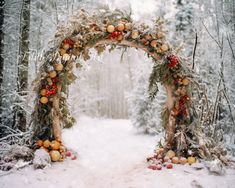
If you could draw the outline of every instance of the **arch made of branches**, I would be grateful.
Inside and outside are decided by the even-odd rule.
[[[45,53],[38,77],[34,82],[37,95],[35,103],[35,108],[32,117],[34,132],[34,140],[55,140],[62,143],[61,130],[64,127],[71,127],[75,121],[70,114],[67,102],[68,86],[77,78],[73,73],[74,64],[78,68],[82,66],[77,60],[81,58],[87,61],[89,58],[90,49],[95,48],[100,55],[109,45],[111,51],[117,47],[129,47],[143,50],[154,62],[152,73],[149,79],[149,101],[154,98],[158,90],[158,83],[163,84],[166,90],[167,99],[162,112],[162,123],[166,133],[165,142],[160,146],[164,151],[173,150],[180,156],[185,156],[194,155],[202,157],[210,156],[210,152],[207,148],[200,125],[200,121],[195,108],[195,103],[192,99],[194,76],[187,63],[183,60],[166,40],[165,33],[163,26],[164,22],[160,19],[156,19],[151,26],[142,23],[140,24],[134,22],[129,15],[124,13],[119,10],[109,11],[111,10],[100,9],[97,13],[91,14],[83,10],[71,18],[69,24],[58,29],[52,42],[52,47]]]

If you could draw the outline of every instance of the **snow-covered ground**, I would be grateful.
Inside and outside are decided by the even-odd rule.
[[[225,176],[218,176],[210,175],[206,169],[196,170],[189,166],[175,165],[173,169],[164,169],[160,171],[149,170],[145,161],[146,157],[151,154],[158,139],[157,137],[139,134],[137,133],[128,120],[102,120],[83,117],[78,121],[77,125],[70,129],[64,130],[63,135],[66,146],[78,152],[78,160],[67,160],[61,163],[55,163],[49,168],[42,170],[34,170],[31,166],[5,176],[0,177],[0,188],[89,188],[166,188],[170,187],[179,188],[199,187],[210,188],[233,188],[235,184],[235,171],[231,170],[227,170]]]

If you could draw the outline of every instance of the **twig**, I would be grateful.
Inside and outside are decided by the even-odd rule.
[[[205,28],[207,32],[214,41],[216,42],[219,47],[220,48],[221,48],[221,44],[215,39],[216,38],[212,36],[212,35],[207,28],[203,21],[202,22],[202,23]]]
[[[216,114],[218,101],[220,90],[219,90],[221,83],[222,80],[220,78],[217,88],[216,99],[214,104],[214,108],[212,118],[212,122],[215,123],[215,122],[216,116],[215,118]]]
[[[228,34],[227,33],[227,37],[228,43],[230,47],[232,54],[233,59],[235,60],[235,55],[232,45],[231,40]]]
[[[198,35],[197,37],[197,33],[196,31],[195,41],[193,53],[193,63],[192,68],[194,71],[195,63],[195,57],[197,45]]]

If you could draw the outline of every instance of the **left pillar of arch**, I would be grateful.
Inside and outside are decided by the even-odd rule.
[[[62,141],[61,131],[60,118],[60,103],[61,87],[62,87],[61,83],[58,83],[57,86],[57,93],[58,94],[54,95],[53,100],[52,117],[53,121],[52,125],[53,133],[55,140],[60,141]]]

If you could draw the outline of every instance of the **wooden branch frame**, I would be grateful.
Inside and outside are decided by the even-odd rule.
[[[160,62],[163,58],[156,53],[152,52],[150,52],[146,46],[142,45],[139,44],[134,41],[130,41],[124,40],[120,41],[104,39],[94,43],[96,44],[86,46],[84,51],[91,49],[100,45],[113,45],[126,46],[138,49],[141,49],[158,62],[162,63]],[[53,114],[52,112],[53,118],[53,126],[52,124],[53,132],[54,136],[56,140],[62,141],[61,131],[61,127],[59,111],[59,105],[61,88],[61,84],[59,84],[57,93],[53,98]],[[175,130],[175,118],[170,114],[168,124],[166,127],[167,135],[167,145],[172,143],[174,138]],[[173,96],[173,92],[174,86],[169,85],[165,83],[164,86],[166,90],[167,95],[166,106],[170,113],[174,105],[175,99]]]

